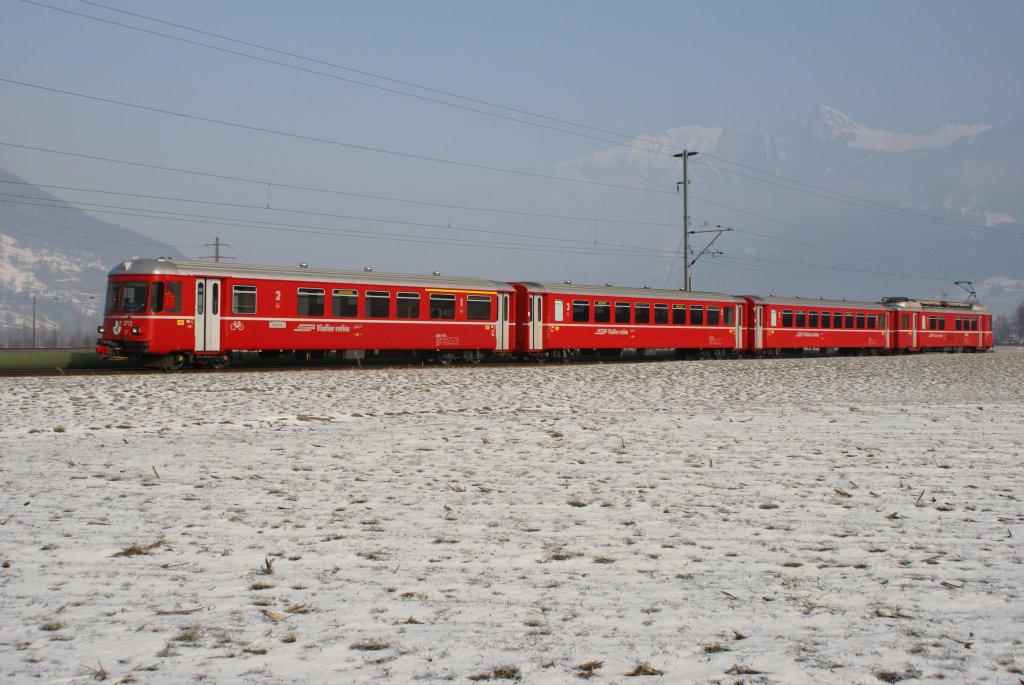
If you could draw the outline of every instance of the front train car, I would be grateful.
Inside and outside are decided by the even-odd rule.
[[[97,350],[104,358],[116,360],[131,360],[151,365],[170,367],[180,366],[190,359],[195,349],[195,277],[180,273],[175,263],[171,259],[159,258],[155,259],[134,259],[121,262],[109,272],[102,324],[98,331]]]
[[[228,363],[236,352],[256,352],[271,358],[289,354],[300,360],[321,359],[332,353],[349,360],[375,356],[411,356],[449,363],[457,359],[478,363],[486,354],[508,354],[511,344],[512,285],[483,279],[378,273],[312,268],[217,263],[159,258],[126,260],[110,271],[103,324],[96,349],[106,358],[133,360],[155,367],[176,368],[184,365],[219,366]]]

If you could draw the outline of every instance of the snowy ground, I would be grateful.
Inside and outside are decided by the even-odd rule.
[[[390,368],[236,374],[0,379],[0,682],[326,682],[483,682],[573,683],[588,675],[597,683],[1019,683],[1024,669],[1024,428],[1024,353],[1001,350],[993,354],[465,368]],[[663,675],[627,676],[643,665]]]

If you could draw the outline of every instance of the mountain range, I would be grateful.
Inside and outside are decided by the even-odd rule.
[[[863,124],[832,107],[820,105],[807,116],[770,133],[758,130],[686,126],[637,137],[631,145],[602,149],[558,165],[556,174],[609,182],[672,187],[681,177],[680,162],[664,151],[698,151],[689,161],[690,217],[738,228],[736,232],[722,238],[714,246],[725,255],[790,265],[784,278],[765,276],[762,270],[745,286],[742,274],[734,275],[732,292],[774,290],[814,296],[829,294],[821,291],[822,269],[802,279],[794,262],[816,260],[834,265],[837,282],[859,269],[866,274],[914,274],[907,287],[913,292],[882,292],[894,279],[882,279],[872,296],[901,295],[959,298],[955,280],[970,280],[980,299],[996,313],[1008,313],[1024,299],[1024,153],[1024,118],[1007,124],[945,124],[914,132],[894,132]]]
[[[30,347],[34,338],[37,346],[90,345],[95,338],[95,328],[99,324],[107,272],[116,262],[133,255],[183,257],[174,248],[124,227],[102,221],[67,205],[49,193],[0,168],[0,347]]]

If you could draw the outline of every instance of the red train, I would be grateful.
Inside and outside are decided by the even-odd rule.
[[[177,368],[188,364],[217,366],[229,363],[233,352],[256,351],[265,356],[293,354],[302,359],[323,358],[332,353],[349,359],[396,354],[433,359],[447,364],[459,358],[476,364],[486,355],[513,355],[523,358],[568,360],[581,355],[619,355],[625,350],[673,349],[679,357],[769,356],[812,350],[851,353],[917,352],[929,349],[983,351],[992,348],[991,316],[979,305],[891,298],[875,303],[750,296],[572,284],[510,283],[482,279],[386,274],[352,271],[227,264],[163,259],[128,259],[109,273],[104,319],[96,349],[108,359],[136,359],[154,367]]]

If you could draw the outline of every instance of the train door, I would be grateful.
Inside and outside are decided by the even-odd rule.
[[[763,306],[756,306],[754,313],[754,349],[758,350],[763,349]]]
[[[507,351],[510,349],[509,340],[509,307],[510,301],[508,293],[503,293],[499,292],[497,295],[497,301],[498,305],[497,310],[496,335],[496,351]]]
[[[530,295],[531,304],[530,327],[530,348],[533,350],[542,350],[544,346],[543,341],[543,297],[539,295]]]
[[[743,306],[738,304],[735,308],[736,315],[735,328],[735,349],[741,349],[743,346],[742,333],[743,335]]]
[[[220,351],[220,321],[221,317],[220,308],[220,295],[221,281],[217,279],[209,279],[197,278],[196,283],[196,308],[194,328],[195,332],[195,352],[215,352]]]

